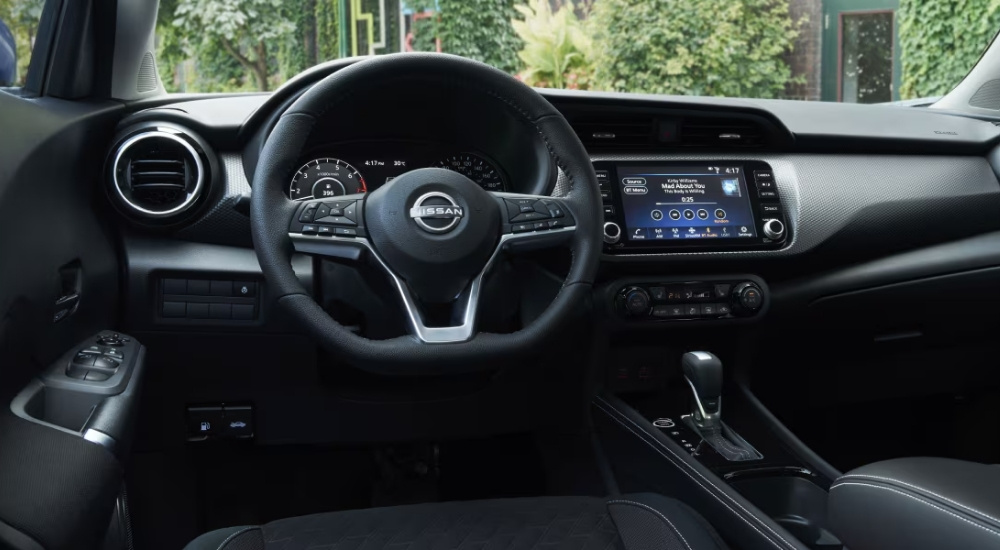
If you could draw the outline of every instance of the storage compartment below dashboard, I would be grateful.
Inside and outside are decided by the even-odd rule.
[[[843,545],[827,528],[827,505],[828,493],[810,480],[794,476],[779,476],[744,479],[731,482],[731,486],[806,545],[814,549],[840,549]]]

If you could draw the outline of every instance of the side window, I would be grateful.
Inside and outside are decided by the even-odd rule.
[[[0,0],[0,87],[23,86],[28,72],[28,67],[38,30],[38,26],[45,0]]]

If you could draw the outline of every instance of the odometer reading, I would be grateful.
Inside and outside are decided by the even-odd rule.
[[[332,197],[367,192],[367,186],[362,176],[354,167],[340,159],[332,158],[320,158],[308,162],[298,170],[292,180],[289,190],[289,197],[293,200],[301,200]]]
[[[492,163],[477,155],[469,153],[462,153],[437,162],[436,167],[445,168],[458,172],[474,181],[487,191],[506,191],[505,184],[499,171]]]

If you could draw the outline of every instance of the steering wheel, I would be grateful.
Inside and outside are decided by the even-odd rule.
[[[326,348],[359,368],[385,374],[437,374],[472,371],[514,357],[528,354],[568,320],[589,294],[598,265],[602,243],[600,190],[587,152],[565,118],[537,92],[507,74],[479,62],[451,55],[410,53],[373,57],[339,70],[311,87],[283,113],[264,144],[254,179],[250,220],[256,253],[271,294]],[[570,191],[560,198],[488,191],[458,172],[428,167],[407,172],[369,193],[293,202],[283,193],[311,132],[329,110],[375,86],[435,86],[483,97],[484,108],[503,108],[535,130],[572,185]],[[387,273],[408,317],[409,335],[375,341],[355,334],[332,319],[305,290],[289,263],[293,251],[345,262],[373,262]],[[536,319],[517,332],[506,334],[478,332],[476,324],[484,278],[503,254],[554,246],[568,246],[573,254],[569,272],[554,300]],[[425,313],[427,304],[452,304],[451,321],[431,322]]]

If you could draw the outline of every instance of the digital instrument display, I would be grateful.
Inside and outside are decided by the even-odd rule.
[[[755,239],[757,234],[743,166],[736,164],[676,164],[662,165],[620,165],[617,170],[616,186],[622,202],[625,226],[624,237],[629,241],[677,241],[689,239]]]

